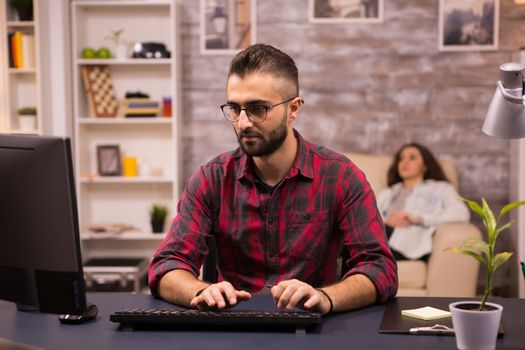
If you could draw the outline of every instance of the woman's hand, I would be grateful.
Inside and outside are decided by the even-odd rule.
[[[389,214],[389,215],[385,223],[390,226],[395,227],[406,227],[410,225],[411,225],[411,223],[408,219],[408,214],[404,211],[394,211]]]
[[[421,220],[419,217],[411,215],[404,211],[400,210],[398,211],[394,211],[390,214],[385,222],[388,225],[394,227],[406,227],[412,225],[421,225]]]

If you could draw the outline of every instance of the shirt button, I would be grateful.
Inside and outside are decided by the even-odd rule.
[[[271,217],[270,219],[268,219],[269,226],[270,225],[272,225],[274,221],[273,220]]]

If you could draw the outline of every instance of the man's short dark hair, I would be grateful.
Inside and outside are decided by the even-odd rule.
[[[299,92],[298,70],[293,59],[289,55],[278,49],[269,45],[263,44],[255,44],[248,47],[236,55],[231,62],[228,76],[237,75],[242,78],[249,74],[256,73],[269,73],[289,81],[296,90],[291,92],[294,95],[289,97],[297,96]]]

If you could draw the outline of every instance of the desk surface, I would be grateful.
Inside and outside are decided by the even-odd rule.
[[[271,332],[197,331],[140,331],[126,332],[117,330],[118,325],[109,321],[109,314],[128,307],[178,308],[148,296],[123,293],[88,293],[88,300],[98,305],[99,313],[96,321],[81,325],[66,325],[59,323],[56,315],[35,313],[19,312],[12,303],[0,301],[0,337],[15,341],[47,349],[156,349],[266,349],[385,349],[455,349],[455,337],[450,337],[384,334],[377,333],[383,315],[384,305],[376,305],[356,311],[325,316],[321,325],[304,335],[292,333]],[[521,323],[525,315],[525,299],[494,299],[504,307],[502,323],[505,329],[505,336],[497,341],[497,349],[523,349],[525,345],[525,326]],[[258,308],[273,309],[273,301],[269,295],[257,295],[251,300],[241,304],[240,308],[248,309]],[[458,300],[457,298],[402,298],[417,302],[423,306]]]

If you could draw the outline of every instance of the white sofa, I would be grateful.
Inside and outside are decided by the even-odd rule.
[[[411,261],[398,261],[398,267],[399,285],[398,296],[416,296],[471,297],[475,296],[478,277],[479,263],[471,258],[446,249],[453,246],[458,246],[468,237],[481,237],[481,233],[477,227],[469,223],[452,223],[440,225],[435,232],[433,242],[433,250],[427,263],[419,260]],[[365,174],[375,194],[387,186],[387,172],[392,160],[392,156],[387,156],[351,153],[345,155],[356,164]],[[458,179],[456,169],[450,161],[441,158],[440,163],[446,175],[454,187],[458,190]]]

